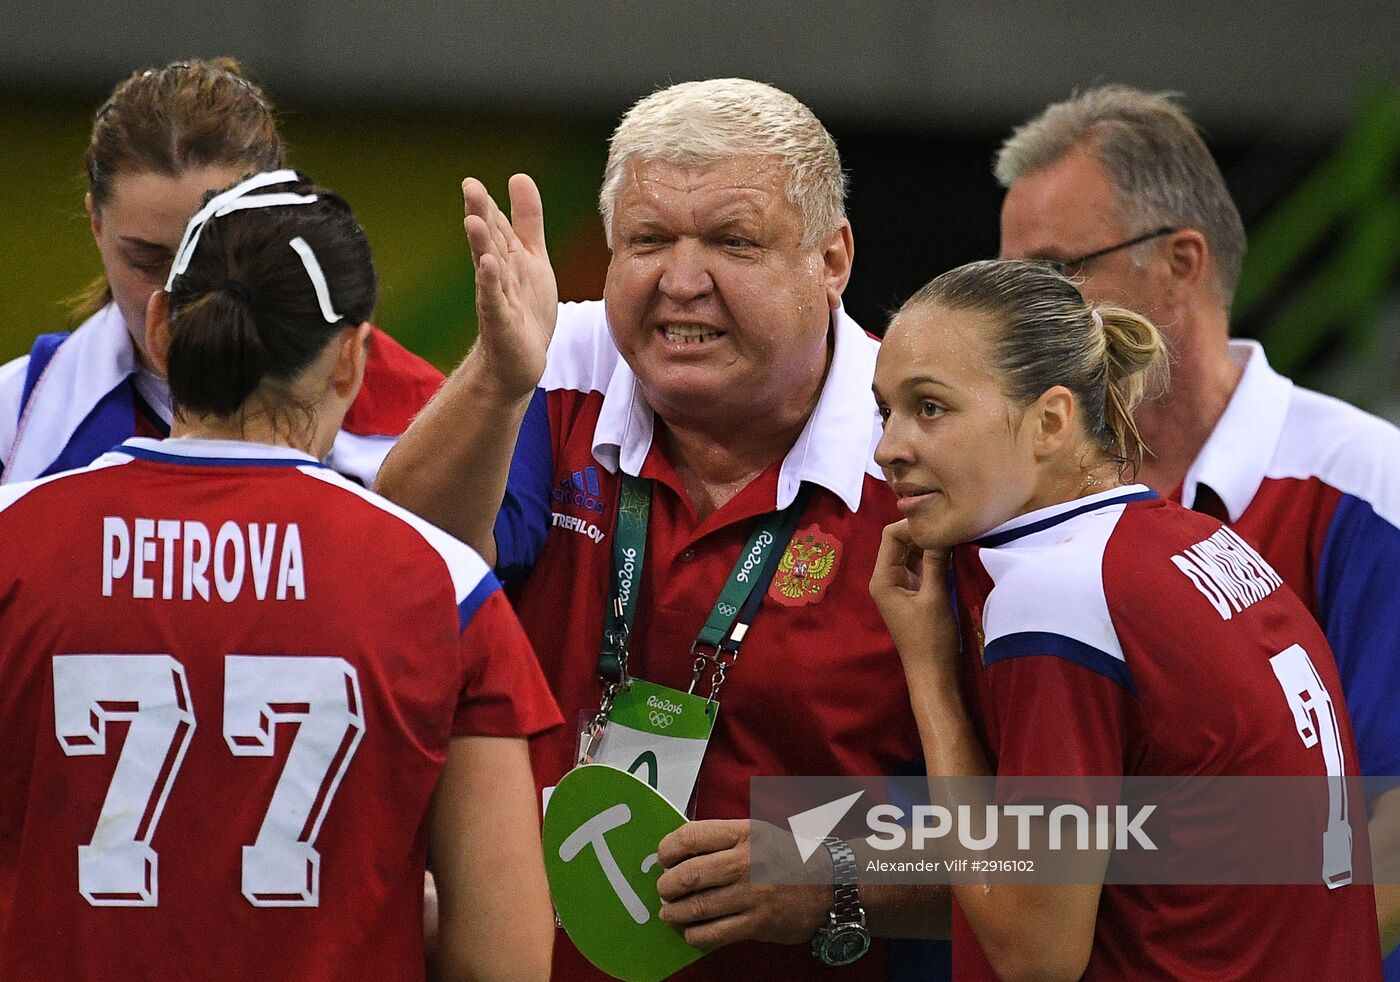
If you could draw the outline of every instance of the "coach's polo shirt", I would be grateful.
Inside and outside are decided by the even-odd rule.
[[[834,353],[817,406],[791,451],[716,512],[700,522],[675,470],[654,437],[656,422],[631,370],[613,344],[602,303],[562,304],[542,383],[523,425],[498,526],[498,569],[509,580],[518,612],[569,724],[596,711],[601,690],[596,672],[610,570],[620,470],[654,480],[643,580],[630,647],[630,673],[684,691],[690,682],[693,642],[760,515],[791,504],[804,480],[814,485],[788,550],[796,561],[777,573],[721,692],[717,725],[701,770],[691,811],[696,818],[748,818],[750,777],[768,775],[888,774],[908,767],[919,747],[900,662],[867,589],[883,526],[901,518],[872,458],[879,428],[871,387],[877,344],[840,310],[833,317]],[[802,946],[741,944],[710,954],[676,978],[802,978],[830,973]],[[533,766],[540,787],[553,785],[576,761],[579,728],[571,726],[533,741]],[[841,974],[848,979],[885,977],[886,947],[879,941],[869,955]],[[556,951],[557,978],[592,977],[561,933]]]
[[[1337,661],[1358,744],[1362,774],[1400,776],[1400,429],[1334,398],[1302,388],[1273,370],[1256,341],[1231,341],[1229,354],[1245,370],[1229,404],[1183,482],[1181,501],[1229,523],[1251,542],[1309,607],[1323,627]]]

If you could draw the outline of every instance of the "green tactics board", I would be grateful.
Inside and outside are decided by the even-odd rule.
[[[702,956],[706,952],[685,942],[679,930],[659,920],[660,899],[655,886],[662,872],[656,856],[658,842],[686,822],[684,816],[647,783],[617,768],[596,764],[577,767],[564,776],[548,801],[543,830],[545,863],[554,904],[566,932],[579,951],[597,968],[627,982],[659,982]]]

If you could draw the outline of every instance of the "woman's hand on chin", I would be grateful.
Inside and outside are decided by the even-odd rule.
[[[908,520],[904,520],[885,527],[869,589],[908,670],[916,666],[931,667],[950,672],[956,671],[957,633],[948,579],[951,552],[946,549],[923,549],[913,541]]]

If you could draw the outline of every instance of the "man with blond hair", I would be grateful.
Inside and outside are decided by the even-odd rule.
[[[834,140],[807,107],[791,96],[759,82],[725,79],[675,85],[639,101],[613,133],[599,204],[612,256],[602,302],[557,305],[537,190],[524,175],[510,181],[511,220],[504,218],[479,182],[466,181],[467,232],[477,271],[478,342],[387,460],[379,486],[384,493],[479,548],[510,583],[515,604],[567,719],[592,719],[623,676],[715,700],[721,708],[702,762],[667,797],[698,819],[660,843],[662,917],[711,952],[676,979],[825,978],[825,965],[854,961],[845,978],[884,978],[888,953],[879,941],[857,962],[869,934],[936,931],[936,917],[894,888],[764,887],[749,883],[749,778],[764,775],[889,774],[917,758],[918,739],[898,658],[867,591],[882,528],[899,515],[871,456],[878,428],[871,389],[876,345],[840,307],[853,259],[853,238],[844,210],[845,182]],[[534,742],[533,763],[543,793],[579,760],[579,733],[574,730]],[[556,979],[600,978],[561,934],[556,949]],[[844,843],[829,841],[831,870],[851,866]]]
[[[1143,312],[1159,326],[1173,356],[1169,388],[1144,404],[1136,418],[1150,456],[1139,477],[1158,491],[1230,524],[1255,546],[1314,612],[1336,656],[1359,748],[1361,773],[1375,776],[1400,774],[1400,467],[1400,430],[1342,402],[1302,388],[1274,371],[1257,342],[1229,339],[1229,310],[1245,252],[1244,227],[1218,167],[1193,124],[1171,95],[1151,94],[1123,86],[1102,86],[1055,104],[1013,132],[996,155],[995,176],[1007,191],[1001,214],[1001,255],[1052,261],[1079,280],[1086,298]],[[1389,953],[1400,939],[1400,790],[1389,790],[1370,801],[1370,828],[1382,946]],[[1400,955],[1386,961],[1387,980],[1400,980]]]

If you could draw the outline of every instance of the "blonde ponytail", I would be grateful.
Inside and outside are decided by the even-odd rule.
[[[1125,308],[1105,307],[1093,310],[1094,322],[1102,324],[1104,344],[1105,386],[1104,419],[1106,427],[1113,436],[1117,458],[1134,473],[1141,468],[1145,452],[1151,452],[1143,442],[1132,414],[1146,395],[1164,383],[1167,369],[1164,344],[1156,327],[1144,317]]]

